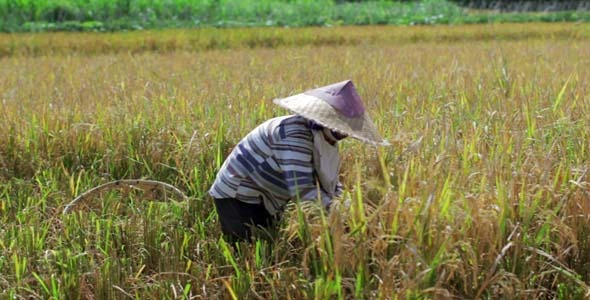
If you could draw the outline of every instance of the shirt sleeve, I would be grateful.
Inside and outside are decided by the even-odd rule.
[[[320,199],[323,206],[328,207],[331,202],[331,197],[318,186],[314,173],[314,168],[312,160],[313,156],[313,144],[310,138],[308,128],[301,130],[292,130],[275,135],[273,142],[272,140],[273,157],[276,161],[280,169],[285,183],[286,191],[291,199],[298,199],[301,201],[308,201]]]
[[[339,180],[338,183],[336,185],[336,189],[334,195],[334,196],[339,197],[342,195],[344,189],[343,185]]]

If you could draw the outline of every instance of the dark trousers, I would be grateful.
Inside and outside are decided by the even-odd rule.
[[[231,243],[242,241],[250,241],[251,239],[254,227],[263,229],[267,232],[270,227],[275,224],[275,218],[267,212],[263,204],[253,204],[247,203],[231,198],[225,198],[223,199],[214,199],[217,212],[221,226],[222,231],[226,239]]]

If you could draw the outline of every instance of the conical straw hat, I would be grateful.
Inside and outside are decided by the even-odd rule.
[[[303,93],[280,99],[275,99],[274,103],[295,113],[315,122],[338,132],[368,143],[385,146],[390,144],[382,138],[377,130],[375,125],[366,112],[361,100],[351,80],[341,82],[310,90]]]

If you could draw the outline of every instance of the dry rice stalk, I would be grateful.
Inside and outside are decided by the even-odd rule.
[[[179,197],[184,200],[188,198],[182,191],[170,184],[153,180],[131,179],[125,180],[118,180],[106,183],[91,189],[81,194],[64,207],[63,213],[66,214],[73,210],[78,206],[84,203],[89,199],[93,197],[102,195],[105,191],[114,190],[112,189],[120,190],[127,193],[133,190],[140,190],[146,192],[150,192],[154,195],[161,195],[164,200],[168,198],[167,194],[171,193]]]

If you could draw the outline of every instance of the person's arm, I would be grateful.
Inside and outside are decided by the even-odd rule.
[[[323,206],[328,207],[331,202],[331,197],[320,188],[318,187],[314,173],[314,168],[312,160],[313,154],[313,144],[309,137],[308,129],[295,129],[275,135],[271,147],[273,150],[273,156],[282,172],[286,187],[286,191],[291,199],[298,199],[302,201],[308,201],[320,198]]]

